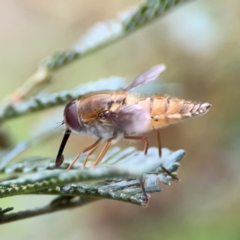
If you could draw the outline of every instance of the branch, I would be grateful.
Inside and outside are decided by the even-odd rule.
[[[113,148],[106,156],[100,166],[94,169],[87,169],[79,171],[79,169],[74,169],[70,171],[54,169],[52,161],[43,159],[36,162],[36,158],[29,161],[23,161],[17,164],[15,163],[2,169],[4,173],[25,172],[27,168],[31,172],[37,171],[37,173],[29,174],[23,176],[18,176],[14,179],[10,179],[0,182],[0,198],[25,194],[58,195],[64,200],[64,204],[57,207],[50,205],[37,209],[6,215],[5,214],[10,208],[6,211],[3,210],[0,219],[0,223],[4,223],[64,209],[71,208],[77,206],[82,206],[81,200],[72,203],[72,198],[79,197],[86,200],[86,204],[93,199],[111,199],[139,205],[143,204],[145,199],[139,186],[139,178],[144,172],[145,189],[147,193],[161,192],[161,189],[158,184],[159,180],[169,185],[172,178],[161,170],[163,165],[170,173],[174,173],[179,166],[178,162],[182,159],[185,153],[182,149],[174,152],[167,149],[162,149],[163,157],[159,160],[157,148],[150,148],[147,156],[143,155],[142,151],[137,152],[134,148],[129,148],[122,151],[118,148]],[[82,167],[83,157],[74,168]],[[66,159],[67,164],[73,159],[71,158]],[[66,198],[71,200],[66,202]]]
[[[0,198],[16,195],[39,192],[50,188],[54,188],[67,185],[73,183],[77,183],[91,181],[95,181],[116,178],[124,178],[128,177],[137,179],[144,173],[152,173],[162,181],[164,176],[166,175],[164,171],[162,171],[161,166],[164,166],[169,172],[175,172],[179,165],[178,161],[182,159],[185,153],[182,149],[174,152],[167,149],[163,149],[163,157],[159,160],[157,148],[150,148],[147,157],[141,151],[137,151],[133,148],[126,149],[125,151],[120,152],[118,147],[118,154],[114,153],[114,155],[107,155],[105,159],[99,164],[99,166],[93,169],[86,168],[80,171],[77,168],[81,167],[84,157],[80,159],[82,161],[75,165],[75,169],[69,171],[57,169],[54,170],[52,159],[48,159],[49,163],[39,161],[37,162],[33,159],[27,163],[23,164],[13,164],[1,170],[8,173],[24,171],[22,172],[38,171],[37,173],[27,174],[18,178],[0,182]],[[163,182],[168,184],[172,177],[168,176]],[[67,158],[65,168],[72,159],[73,158]],[[46,169],[53,169],[50,171]]]
[[[97,200],[98,199],[93,199],[86,197],[82,197],[77,199],[73,199],[66,197],[64,197],[55,202],[53,202],[45,206],[38,208],[33,209],[10,214],[0,216],[0,224],[2,224],[11,222],[28,218],[38,216],[45,214],[68,209],[85,206],[85,205],[93,202]],[[11,210],[13,209],[12,207]]]

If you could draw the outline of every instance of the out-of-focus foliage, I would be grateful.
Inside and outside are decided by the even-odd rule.
[[[117,75],[132,78],[145,69],[158,63],[165,63],[169,69],[164,73],[162,81],[176,83],[181,86],[173,91],[179,97],[199,101],[207,101],[214,105],[206,116],[164,129],[162,133],[163,145],[171,149],[183,148],[187,150],[184,167],[179,170],[181,184],[172,184],[171,188],[164,188],[164,193],[151,196],[151,203],[147,209],[143,209],[119,202],[103,201],[82,208],[14,223],[1,227],[1,236],[5,239],[26,239],[30,238],[71,239],[113,239],[160,239],[239,239],[239,155],[240,132],[238,104],[240,99],[239,84],[240,33],[238,24],[240,20],[240,3],[236,1],[207,1],[203,0],[184,5],[163,18],[133,34],[124,40],[96,54],[84,59],[56,72],[51,85],[47,85],[45,89],[49,92],[55,92],[72,89],[78,85],[91,80]],[[137,1],[111,1],[105,2],[71,0],[66,2],[37,0],[16,2],[3,0],[0,4],[0,32],[1,85],[0,92],[2,97],[9,95],[35,71],[39,60],[59,49],[67,49],[83,33],[96,22],[114,18],[117,12],[139,2]],[[62,108],[13,120],[3,126],[3,131],[10,132],[13,144],[32,137],[35,131],[43,125],[60,123]],[[61,139],[61,134],[57,134],[54,141],[39,143],[20,157],[37,156],[55,156]],[[42,202],[49,202],[49,197],[28,197],[7,198],[0,201],[2,209],[13,205],[21,209],[42,205]],[[73,155],[90,143],[90,139],[73,137],[66,149],[66,155]],[[156,144],[153,134],[148,134],[152,146]],[[130,144],[121,142],[121,147],[125,148]],[[165,92],[172,92],[171,88]]]

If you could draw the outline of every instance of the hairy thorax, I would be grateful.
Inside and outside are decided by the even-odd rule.
[[[150,115],[149,106],[149,100],[146,105],[145,101],[141,101],[140,97],[133,95],[128,94],[122,91],[118,91],[114,92],[104,92],[97,94],[89,94],[80,99],[77,103],[78,107],[79,119],[83,127],[83,131],[92,136],[106,139],[112,137],[117,137],[123,135],[134,135],[148,130],[151,119]],[[104,120],[104,113],[109,115]],[[114,114],[113,118],[108,114]]]

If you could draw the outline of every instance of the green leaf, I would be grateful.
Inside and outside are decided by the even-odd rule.
[[[14,175],[13,179],[4,180],[0,181],[0,198],[25,194],[50,195],[57,195],[59,197],[46,206],[10,214],[5,214],[14,208],[8,208],[4,210],[0,210],[0,223],[5,223],[43,214],[84,205],[99,199],[111,199],[141,205],[143,204],[145,200],[140,187],[139,189],[139,178],[144,174],[145,189],[147,193],[161,192],[161,189],[158,184],[159,180],[169,185],[172,178],[163,171],[161,166],[163,166],[171,173],[179,168],[179,162],[185,154],[184,150],[178,150],[174,152],[164,148],[162,151],[163,157],[159,158],[157,148],[150,148],[147,156],[143,155],[143,152],[131,147],[122,151],[118,148],[112,149],[105,157],[98,167],[91,169],[90,164],[84,170],[80,170],[84,159],[83,155],[70,171],[63,169],[71,162],[72,158],[67,158],[65,163],[60,169],[56,169],[53,159],[33,158],[29,160],[24,159],[18,163],[10,164],[1,171],[6,175],[10,175],[14,173],[25,173],[18,176]]]
[[[57,93],[47,94],[36,96],[22,102],[14,104],[6,104],[0,108],[0,123],[9,119],[18,117],[39,111],[40,111],[62,105],[73,99],[81,98],[85,94],[95,91],[108,90],[117,90],[123,88],[124,84],[124,79],[119,77],[114,77],[114,76],[107,79],[101,79],[95,82],[79,86],[70,91],[62,91]]]
[[[25,173],[23,176],[21,175],[15,179],[0,182],[0,198],[5,197],[30,193],[42,193],[42,191],[49,191],[49,189],[54,189],[54,194],[67,194],[63,191],[58,192],[56,188],[60,186],[65,187],[73,183],[80,183],[93,182],[93,184],[82,185],[86,191],[83,196],[90,196],[85,193],[88,192],[92,193],[92,188],[99,188],[108,186],[107,190],[114,186],[108,183],[110,178],[113,182],[127,181],[123,179],[138,179],[144,172],[146,187],[158,186],[158,180],[162,181],[167,185],[173,179],[162,170],[161,166],[163,166],[170,172],[175,172],[179,165],[178,161],[182,159],[185,153],[184,150],[180,150],[173,152],[167,149],[163,149],[163,154],[162,158],[158,158],[158,152],[157,148],[150,148],[147,156],[144,155],[142,151],[137,151],[132,147],[122,151],[118,148],[114,148],[103,160],[98,166],[93,169],[92,170],[90,162],[84,170],[81,169],[84,156],[82,156],[71,171],[64,170],[73,158],[67,158],[61,169],[56,169],[53,159],[31,159],[30,161],[24,160],[18,163],[11,164],[3,169],[2,172],[6,174],[15,173]],[[95,192],[93,197],[99,197],[103,196],[99,192]],[[126,188],[128,183],[124,182],[121,188]],[[138,186],[138,181],[134,183]],[[99,180],[102,184],[99,186]],[[71,191],[66,195],[70,195]]]

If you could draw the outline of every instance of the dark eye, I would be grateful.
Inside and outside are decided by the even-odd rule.
[[[64,113],[65,125],[66,123],[67,127],[74,131],[79,132],[81,132],[82,129],[81,124],[78,117],[77,106],[76,102],[74,101],[69,103],[68,103],[65,108]]]

